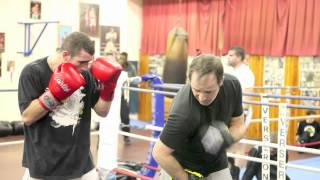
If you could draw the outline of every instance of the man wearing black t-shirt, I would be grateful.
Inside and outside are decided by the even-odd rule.
[[[188,76],[189,82],[178,93],[173,101],[168,120],[160,137],[154,146],[153,153],[154,157],[163,170],[160,179],[167,179],[171,176],[174,179],[184,180],[189,179],[198,179],[203,177],[211,180],[215,179],[232,180],[230,172],[228,168],[228,163],[225,149],[243,137],[245,130],[242,103],[242,93],[239,81],[233,75],[224,74],[222,65],[220,58],[210,55],[200,55],[193,60],[189,68]]]
[[[54,55],[37,60],[26,65],[21,73],[19,81],[18,94],[19,106],[21,113],[21,117],[24,124],[24,132],[25,138],[22,164],[26,169],[23,180],[33,180],[37,179],[54,180],[65,180],[69,179],[90,180],[98,179],[98,175],[94,167],[90,151],[90,137],[91,107],[99,116],[106,116],[113,98],[113,94],[116,82],[121,72],[121,68],[119,64],[109,62],[105,59],[100,57],[94,60],[94,45],[88,36],[79,32],[74,32],[65,38],[61,47]],[[93,63],[89,70],[89,63]]]

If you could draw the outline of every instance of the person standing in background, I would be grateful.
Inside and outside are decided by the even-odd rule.
[[[227,57],[229,68],[230,66],[228,73],[229,73],[235,76],[240,82],[242,90],[242,93],[251,92],[251,88],[254,87],[255,79],[253,72],[251,70],[247,64],[246,59],[246,55],[245,51],[242,47],[238,46],[233,46],[228,52]],[[248,127],[252,118],[252,109],[250,105],[248,104],[243,103],[243,107],[245,123],[245,127]],[[230,148],[229,152],[239,153],[243,153],[245,151],[245,147],[241,144],[236,144]],[[245,102],[245,100],[249,100],[252,98],[248,96],[244,96],[242,98]],[[234,164],[238,165],[240,159],[236,159]]]
[[[245,51],[242,47],[238,46],[233,46],[228,52],[228,56],[227,54],[228,60],[228,65],[232,67],[232,69],[229,73],[233,75],[239,79],[243,93],[250,92],[252,92],[250,88],[254,87],[255,79],[254,75],[250,68],[249,67],[245,62],[246,56]],[[249,125],[252,113],[251,107],[247,104],[243,104],[244,108],[245,120],[246,127],[247,126]],[[247,100],[251,99],[247,96],[243,96],[243,100]]]
[[[123,92],[121,98],[121,122],[123,125],[123,127],[121,127],[122,130],[126,132],[130,132],[129,122],[130,122],[129,114],[130,114],[129,98],[130,96],[126,98],[124,91]],[[123,69],[124,72],[125,70],[128,74],[128,77],[132,77],[136,76],[136,69],[133,64],[128,61],[128,56],[127,52],[122,52],[120,55],[119,59],[119,63],[120,63]],[[124,136],[124,141],[126,145],[128,145],[130,144],[130,140],[128,136]]]

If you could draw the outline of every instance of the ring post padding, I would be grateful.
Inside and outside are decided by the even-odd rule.
[[[270,127],[269,110],[269,106],[264,104],[261,107],[262,128],[262,142],[265,143],[270,143]],[[262,169],[261,167],[262,175],[263,179],[270,179],[270,163],[265,162],[267,161],[270,162],[270,147],[266,146],[262,146],[262,159],[265,160],[267,160],[262,163]],[[262,102],[267,104],[268,102],[268,98],[265,98],[262,94],[261,99]]]
[[[277,179],[280,180],[286,180],[286,147],[287,141],[286,143],[287,135],[287,131],[288,123],[286,117],[287,119],[287,104],[285,103],[280,103],[279,106],[279,112],[278,131],[278,145],[279,145],[277,153]]]
[[[154,93],[153,95],[152,110],[153,119],[152,123],[154,126],[163,127],[164,125],[164,95],[162,94]],[[158,167],[158,165],[152,155],[153,145],[154,147],[155,142],[150,142],[147,156],[147,160],[146,164],[153,167]],[[153,83],[151,84],[163,84],[163,83],[160,78],[154,75],[150,74],[147,74],[142,76],[142,80],[145,81],[149,81]],[[157,171],[143,167],[140,171],[141,175],[149,177],[154,177]],[[152,131],[152,137],[157,139],[159,136],[161,132],[157,131]],[[154,90],[162,90],[162,88],[157,87],[153,87]]]

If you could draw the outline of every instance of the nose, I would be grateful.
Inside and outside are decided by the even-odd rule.
[[[88,70],[90,65],[88,64],[84,64],[80,65],[80,70],[84,70],[84,71]]]
[[[202,102],[206,101],[207,98],[205,94],[203,93],[199,93],[198,97],[200,102]]]

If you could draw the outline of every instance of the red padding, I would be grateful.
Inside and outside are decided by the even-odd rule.
[[[315,141],[317,142],[312,142],[300,144],[295,144],[292,146],[297,146],[302,147],[316,145],[320,144],[320,141]]]
[[[112,170],[112,171],[116,173],[128,175],[128,176],[138,178],[142,180],[154,180],[151,178],[146,176],[140,175],[131,171],[121,168],[116,168]]]
[[[149,165],[145,163],[143,163],[143,167],[145,167],[145,168],[159,172],[161,170],[159,168],[152,166]]]

